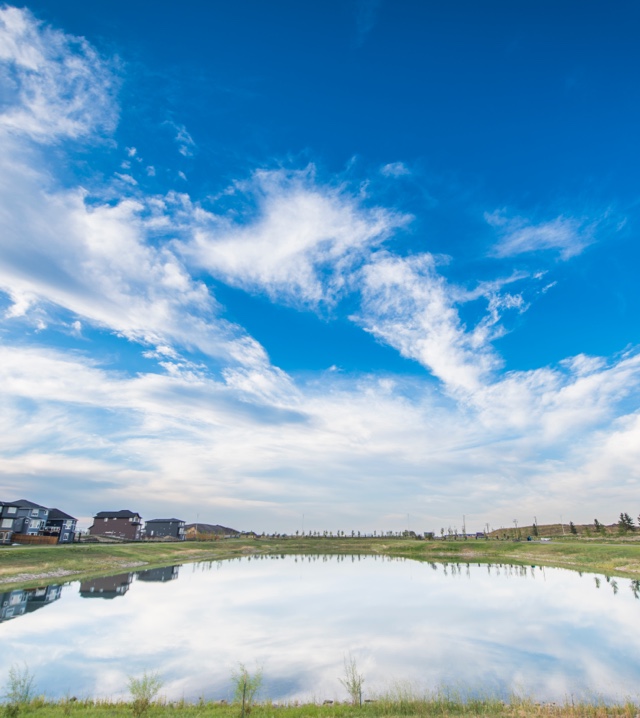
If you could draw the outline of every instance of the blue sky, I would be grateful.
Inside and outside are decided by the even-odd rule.
[[[640,478],[638,216],[638,3],[570,3],[309,2],[159,3],[59,1],[0,8],[0,486],[6,499],[25,496],[87,519],[97,510],[131,507],[149,518],[167,513],[262,531],[308,529],[438,529],[490,525],[568,520],[612,522],[621,511],[634,512]]]

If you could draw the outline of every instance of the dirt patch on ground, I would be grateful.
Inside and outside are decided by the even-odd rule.
[[[635,563],[633,564],[629,564],[621,566],[616,566],[615,569],[617,571],[634,574],[640,574],[640,564]]]
[[[250,554],[263,553],[263,551],[252,546],[245,546],[240,549],[241,553],[246,554]]]

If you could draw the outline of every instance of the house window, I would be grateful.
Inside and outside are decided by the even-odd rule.
[[[31,516],[33,517],[37,517],[39,514],[39,510],[36,508],[31,510]]]
[[[6,519],[2,519],[1,526],[3,528],[11,528],[13,524],[13,519],[9,519],[5,518]]]
[[[104,520],[106,523],[108,521],[108,517],[105,517]]]
[[[10,514],[15,514],[17,510],[17,507],[13,506],[11,506],[7,508],[7,513]]]

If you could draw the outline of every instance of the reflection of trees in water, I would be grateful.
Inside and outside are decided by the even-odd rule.
[[[257,554],[193,563],[193,571],[208,571],[214,569],[219,570],[224,564],[277,561],[291,559],[296,563],[341,563],[347,561],[354,563],[364,560],[379,563],[403,563],[410,562],[415,565],[424,565],[450,578],[456,578],[465,576],[468,580],[472,580],[472,569],[485,569],[489,575],[506,579],[520,579],[525,578],[546,581],[546,567],[534,565],[520,565],[497,562],[482,562],[420,561],[413,558],[353,553],[335,554]],[[618,594],[620,586],[618,582],[626,579],[613,579],[609,576],[604,576],[614,595]],[[640,579],[632,579],[629,585],[634,597],[640,600]],[[602,577],[595,576],[595,588],[600,588]],[[584,571],[576,571],[580,578],[584,577]]]

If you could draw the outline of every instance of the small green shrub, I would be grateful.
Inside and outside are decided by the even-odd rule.
[[[6,701],[4,712],[7,718],[16,718],[22,707],[30,703],[34,695],[34,677],[25,662],[22,668],[16,664],[12,665],[9,669],[7,687],[4,697]]]
[[[244,718],[250,712],[257,694],[262,684],[262,670],[258,669],[252,676],[243,664],[239,664],[238,669],[232,673],[232,679],[234,686],[234,702],[241,704],[241,718]]]
[[[351,655],[344,657],[344,678],[339,678],[340,683],[343,685],[349,694],[353,705],[356,706],[362,706],[362,687],[365,679],[363,675],[358,673],[356,661]]]
[[[145,670],[141,678],[128,677],[128,687],[133,699],[132,706],[133,713],[136,718],[145,715],[157,694],[163,685],[163,682],[157,673],[152,673],[148,674]]]

